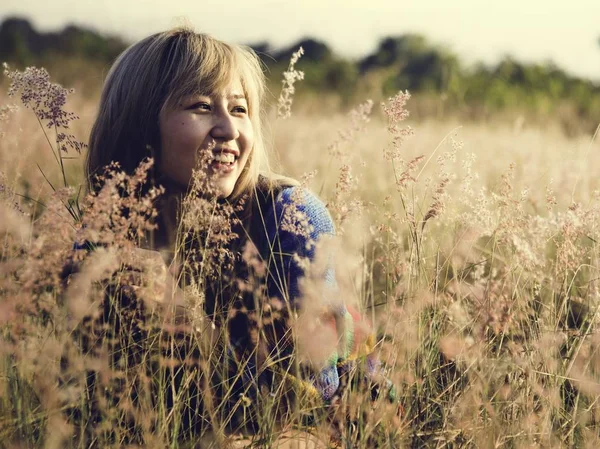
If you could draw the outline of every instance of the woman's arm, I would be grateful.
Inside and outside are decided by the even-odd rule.
[[[269,296],[278,296],[283,292],[284,296],[301,315],[305,311],[306,319],[308,343],[325,349],[326,354],[321,351],[322,368],[314,374],[313,383],[325,401],[332,399],[340,387],[340,374],[350,369],[358,358],[366,356],[364,373],[367,378],[376,378],[380,370],[380,363],[373,354],[374,339],[371,328],[358,310],[340,297],[333,264],[333,255],[325,253],[328,249],[323,241],[335,235],[335,228],[330,215],[323,202],[310,192],[300,187],[285,188],[278,196],[275,206],[276,225],[271,228],[268,233],[274,259],[271,265],[276,274],[268,282]],[[317,269],[307,273],[305,266],[315,263],[318,258]],[[301,278],[307,279],[303,292]],[[313,332],[319,335],[309,335]]]
[[[267,231],[272,258],[267,265],[269,275],[267,286],[269,297],[276,296],[286,300],[293,309],[300,313],[299,345],[308,350],[310,346],[319,348],[318,360],[313,360],[320,368],[313,374],[313,383],[322,398],[327,401],[332,398],[340,385],[337,364],[339,359],[349,354],[348,346],[352,346],[354,339],[354,323],[346,307],[338,296],[337,286],[334,268],[329,254],[323,254],[325,239],[335,236],[335,228],[330,215],[323,202],[310,192],[300,187],[290,187],[283,190],[277,197],[274,207],[274,219]],[[301,278],[305,278],[305,291],[311,282],[315,283],[312,296],[301,290]],[[306,269],[316,262],[316,258],[326,261],[309,274]],[[302,340],[306,340],[306,344],[302,345]]]
[[[274,220],[267,223],[267,234],[270,246],[271,260],[267,261],[267,267],[271,277],[268,287],[270,296],[283,296],[295,306],[301,296],[299,280],[306,275],[305,264],[314,263],[318,244],[335,235],[335,228],[330,215],[323,202],[310,192],[300,187],[289,187],[282,190],[276,199],[274,207]],[[336,289],[335,273],[333,267],[329,262],[321,274],[326,288]]]

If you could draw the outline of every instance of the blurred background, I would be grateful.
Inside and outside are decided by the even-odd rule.
[[[87,97],[96,98],[111,62],[127,45],[149,34],[186,21],[198,30],[228,41],[250,45],[260,54],[268,69],[273,99],[279,94],[281,74],[287,66],[291,53],[302,46],[306,52],[296,68],[305,72],[305,81],[298,86],[296,107],[310,113],[327,113],[343,110],[368,98],[378,101],[407,88],[413,95],[410,108],[413,118],[455,119],[461,122],[494,120],[523,121],[543,126],[550,121],[557,123],[568,136],[593,132],[600,118],[600,2],[596,0],[508,0],[493,2],[474,0],[371,1],[305,0],[301,2],[184,0],[159,3],[129,0],[94,2],[64,0],[46,1],[3,0],[0,6],[0,60],[17,69],[32,65],[47,67],[53,79]]]

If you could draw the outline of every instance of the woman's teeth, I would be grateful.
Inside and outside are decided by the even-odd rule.
[[[233,154],[229,153],[218,153],[214,155],[214,161],[219,163],[226,164],[233,164],[235,161],[235,157]]]

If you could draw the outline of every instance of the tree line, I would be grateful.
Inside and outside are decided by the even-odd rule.
[[[274,87],[278,83],[292,53],[302,46],[305,53],[297,67],[306,73],[301,91],[306,95],[328,95],[339,100],[338,104],[347,106],[367,97],[383,98],[406,88],[420,100],[413,108],[424,115],[452,113],[479,119],[503,113],[523,113],[533,118],[553,117],[558,119],[568,132],[591,131],[600,121],[600,84],[568,73],[551,62],[541,63],[521,63],[508,55],[492,66],[481,64],[467,66],[449,49],[432,43],[424,36],[416,34],[403,34],[382,39],[374,52],[356,60],[349,60],[338,55],[324,42],[311,38],[305,38],[287,48],[277,49],[266,43],[251,45],[260,56],[267,67],[270,80]],[[70,25],[57,32],[38,32],[26,18],[6,18],[0,26],[0,59],[18,67],[30,65],[44,65],[56,72],[59,65],[63,82],[72,83],[86,70],[96,80],[98,68],[105,69],[128,44],[123,38],[106,35],[85,27]],[[70,72],[63,69],[72,67]]]

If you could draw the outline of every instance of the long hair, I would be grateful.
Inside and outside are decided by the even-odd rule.
[[[168,31],[154,34],[132,45],[119,56],[108,74],[101,97],[99,111],[91,132],[87,157],[85,164],[85,175],[91,190],[98,189],[91,179],[112,161],[117,161],[126,172],[132,172],[145,157],[154,156],[156,168],[160,166],[160,145],[159,114],[166,108],[173,107],[184,97],[191,94],[208,94],[228,85],[238,76],[248,102],[249,115],[254,131],[255,141],[245,168],[242,172],[230,197],[234,199],[256,188],[260,172],[270,178],[272,174],[267,155],[263,133],[265,78],[261,61],[251,49],[237,45],[231,45],[204,34],[199,34],[186,27],[179,27]]]

